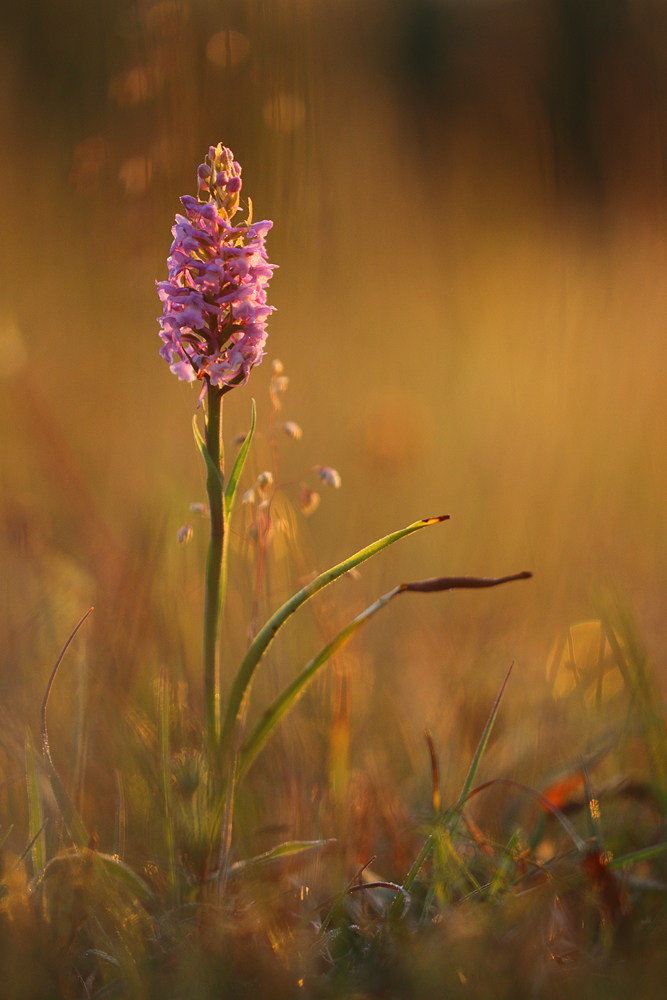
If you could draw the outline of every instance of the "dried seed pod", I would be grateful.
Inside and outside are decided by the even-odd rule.
[[[320,502],[320,495],[309,487],[306,483],[301,483],[300,492],[298,500],[299,507],[305,516],[311,515],[317,508]]]
[[[338,489],[341,485],[341,478],[338,472],[334,468],[322,466],[316,466],[320,480],[332,487]]]
[[[259,490],[264,491],[273,484],[273,474],[269,471],[263,471],[258,477],[256,481],[256,486]]]
[[[300,440],[302,437],[302,429],[298,424],[292,421],[288,421],[282,424],[282,429],[287,435],[289,437],[294,440]]]

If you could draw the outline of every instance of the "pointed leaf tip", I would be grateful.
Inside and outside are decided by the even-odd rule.
[[[422,523],[426,525],[438,523],[446,520],[450,519],[450,515],[441,515],[436,517],[424,518],[422,519]]]

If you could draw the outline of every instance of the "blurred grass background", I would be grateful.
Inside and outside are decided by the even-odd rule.
[[[258,218],[274,219],[268,251],[276,264],[267,361],[226,404],[226,440],[247,427],[252,395],[266,421],[270,359],[280,357],[291,380],[282,412],[305,429],[302,442],[281,445],[281,465],[287,478],[318,462],[336,467],[344,480],[302,528],[303,570],[322,569],[378,536],[423,516],[450,513],[451,521],[400,545],[326,596],[306,625],[289,632],[256,687],[256,706],[307,661],[318,643],[397,581],[435,575],[498,575],[531,568],[534,581],[495,591],[401,598],[313,690],[298,717],[285,725],[270,766],[286,792],[336,757],[334,719],[352,719],[341,754],[366,781],[408,790],[408,801],[429,795],[423,730],[428,725],[442,753],[443,780],[458,785],[508,662],[517,663],[503,710],[489,750],[488,769],[523,765],[526,778],[571,761],[588,746],[588,721],[553,702],[546,679],[548,650],[571,623],[598,617],[597,602],[618,598],[631,608],[665,691],[667,443],[665,432],[667,5],[659,0],[364,0],[363,4],[301,0],[26,0],[7,9],[0,51],[0,196],[2,203],[0,338],[1,665],[3,805],[10,815],[25,809],[20,774],[24,722],[36,731],[39,705],[54,658],[77,618],[94,602],[94,624],[59,680],[51,703],[54,755],[84,747],[92,815],[113,812],[113,770],[124,753],[123,715],[132,699],[153,711],[153,682],[164,663],[194,712],[198,711],[204,524],[190,546],[176,547],[176,532],[206,491],[190,428],[197,393],[174,378],[158,356],[156,278],[163,278],[179,194],[194,193],[196,165],[218,140],[234,149]],[[227,684],[245,641],[252,573],[237,553],[228,611],[229,650],[223,656]],[[274,604],[301,572],[286,565],[275,577]]]

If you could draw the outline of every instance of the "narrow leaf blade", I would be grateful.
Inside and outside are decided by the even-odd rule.
[[[335,838],[307,841],[295,841],[285,842],[260,855],[234,863],[229,867],[230,874],[238,874],[245,873],[251,869],[282,858],[321,848],[335,842]]]
[[[407,527],[392,533],[378,540],[319,576],[285,603],[269,620],[258,634],[248,650],[235,677],[228,700],[221,740],[223,747],[230,747],[232,734],[243,702],[244,696],[259,662],[280,628],[295,611],[319,591],[355,567],[378,553],[403,537],[447,519],[447,515],[415,522]]]
[[[221,487],[222,485],[220,478],[220,474],[213,461],[210,455],[204,439],[198,427],[196,415],[194,415],[192,423],[194,436],[198,447],[206,465],[207,473],[207,484],[210,481],[219,483]]]
[[[250,429],[237,455],[230,475],[225,493],[225,500],[226,516],[228,519],[231,515],[238,486],[246,461],[255,431],[256,419],[256,410],[255,399],[252,400],[251,423]]]
[[[364,624],[392,599],[402,591],[397,587],[383,596],[356,618],[344,629],[312,660],[308,664],[292,683],[288,685],[265,712],[242,752],[239,764],[239,778],[244,775],[278,724],[286,715],[302,695],[310,682],[322,666],[348,643],[357,631]]]
[[[514,665],[512,662],[503,681],[488,718],[472,761],[459,798],[459,803],[466,798],[471,788],[485,750],[488,743],[504,692]],[[458,810],[453,813],[448,825],[449,834],[453,837],[458,826],[460,815]]]

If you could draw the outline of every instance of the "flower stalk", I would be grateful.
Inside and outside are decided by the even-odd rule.
[[[186,214],[176,216],[166,281],[157,282],[158,294],[164,306],[160,319],[161,355],[168,361],[171,371],[184,381],[202,383],[200,402],[206,397],[205,435],[203,439],[195,421],[194,434],[206,465],[210,518],[210,539],[206,566],[203,647],[205,742],[210,749],[217,747],[220,717],[218,636],[226,582],[226,514],[231,505],[242,466],[232,472],[229,495],[225,498],[222,441],[222,399],[226,392],[247,382],[251,369],[262,361],[266,336],[266,322],[273,308],[267,304],[266,290],[274,267],[267,259],[264,240],[272,224],[269,220],[252,223],[252,205],[249,199],[247,221],[235,224],[232,220],[240,208],[241,168],[228,148],[220,145],[211,148],[197,172],[198,195],[180,198]],[[179,541],[184,542],[192,535],[188,524],[179,531]]]
[[[209,383],[207,389],[207,403],[205,433],[205,442],[210,461],[207,465],[207,487],[210,515],[210,535],[205,576],[205,597],[203,639],[204,707],[206,742],[211,749],[217,745],[219,731],[219,669],[218,642],[221,614],[226,586],[226,533],[224,491],[224,473],[222,439],[222,403],[224,390]]]

